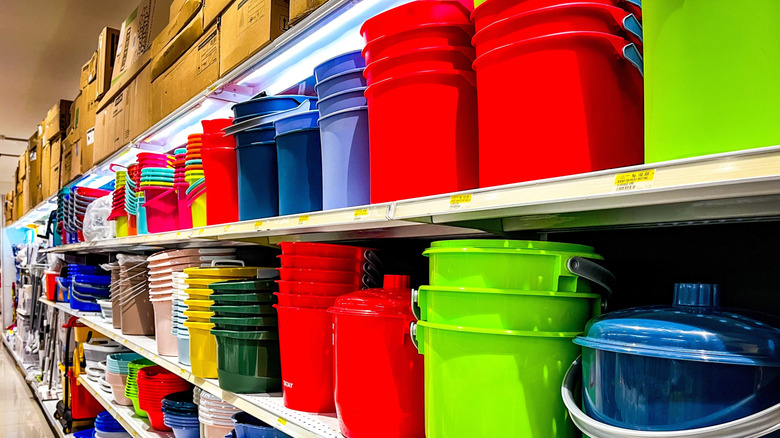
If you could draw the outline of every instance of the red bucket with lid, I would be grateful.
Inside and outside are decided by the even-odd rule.
[[[632,45],[622,38],[602,33],[588,32],[571,32],[530,39],[492,50],[475,61],[479,91],[480,152],[479,156],[480,186],[485,187],[560,176],[639,164],[643,162],[643,78],[639,68],[632,63]],[[512,84],[516,95],[523,96],[522,104],[506,105],[506,86]]]
[[[383,12],[365,21],[360,31],[367,43],[381,37],[416,28],[420,25],[431,23],[446,23],[464,25],[471,25],[470,16],[471,8],[466,7],[470,3],[451,0],[424,0],[410,2]]]
[[[341,296],[328,311],[333,314],[335,373],[335,401],[342,434],[349,438],[367,437],[384,438],[416,438],[425,436],[424,415],[424,396],[423,357],[417,353],[409,333],[409,324],[414,320],[409,303],[411,299],[409,276],[385,276],[384,289],[370,289]]]
[[[450,46],[451,47],[471,47],[471,40],[474,34],[474,28],[473,24],[430,23],[432,24],[422,24],[409,30],[384,36],[371,41],[363,48],[362,55],[368,64],[387,57],[396,56],[415,51],[421,48]]]
[[[476,188],[478,184],[478,146],[477,97],[474,72],[458,71],[426,71],[390,78],[370,85],[365,92],[369,109],[371,204],[465,190]]]
[[[474,36],[473,42],[477,55],[481,56],[493,49],[520,41],[533,38],[552,34],[575,31],[601,32],[621,36],[641,48],[641,25],[636,17],[622,8],[600,3],[571,3],[557,5],[518,14],[495,22],[481,30]]]
[[[284,405],[288,408],[305,412],[322,413],[335,413],[333,374],[332,318],[326,309],[315,309],[274,305],[278,314],[279,336],[282,372]]]
[[[487,0],[474,9],[471,15],[472,22],[474,23],[477,31],[481,30],[495,22],[518,14],[565,3],[575,3],[559,0]],[[633,14],[641,20],[642,14],[641,7],[637,4],[639,0],[588,0],[587,3],[596,3],[609,5],[622,8]]]
[[[458,47],[446,46],[444,47],[434,47],[422,48],[412,52],[384,58],[368,64],[364,71],[368,84],[372,84],[381,80],[391,78],[395,76],[422,71],[435,70],[457,70],[472,71],[472,64],[476,57],[476,53],[473,47]]]

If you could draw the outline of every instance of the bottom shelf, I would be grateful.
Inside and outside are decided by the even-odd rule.
[[[99,384],[88,379],[81,375],[78,380],[98,401],[125,429],[129,433],[134,437],[139,438],[174,438],[173,432],[158,431],[154,430],[149,423],[148,419],[140,417],[135,413],[133,406],[125,406],[119,405],[113,401],[113,396],[101,389]]]

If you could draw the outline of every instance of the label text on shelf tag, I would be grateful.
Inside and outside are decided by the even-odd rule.
[[[298,217],[298,224],[304,224],[309,221],[309,215],[302,215]]]
[[[457,209],[467,207],[471,203],[472,199],[472,194],[460,194],[456,195],[450,195],[449,208],[452,209]]]
[[[283,425],[287,425],[287,420],[284,419],[280,417],[278,417],[277,422]]]
[[[360,220],[368,216],[368,211],[367,207],[362,209],[356,209],[354,212],[354,220]]]
[[[654,169],[616,174],[613,187],[613,192],[618,192],[652,188],[653,186],[656,170]]]
[[[263,225],[263,221],[261,220],[259,220],[254,223],[254,228],[257,229],[262,227]]]

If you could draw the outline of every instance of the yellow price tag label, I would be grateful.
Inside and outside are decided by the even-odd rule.
[[[262,227],[263,225],[263,221],[261,220],[259,220],[254,223],[254,228],[257,229]]]
[[[614,181],[614,191],[625,191],[652,188],[656,172],[655,168],[647,170],[631,172],[616,174]]]
[[[452,205],[463,204],[470,203],[472,199],[472,194],[461,194],[457,195],[451,195],[449,203]]]
[[[298,224],[303,224],[309,221],[310,216],[308,215],[302,215],[298,217]]]
[[[201,235],[205,233],[206,230],[204,228],[200,228],[202,229],[197,230],[197,235]]]
[[[224,226],[223,231],[226,232],[230,231],[232,227],[232,224],[228,224]]]
[[[280,417],[277,420],[277,422],[283,425],[287,425],[287,420],[284,419]]]
[[[366,208],[362,208],[364,209],[356,209],[354,212],[354,218],[359,219],[368,215],[368,209]]]

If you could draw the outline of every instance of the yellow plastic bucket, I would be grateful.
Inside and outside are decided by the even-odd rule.
[[[189,299],[184,300],[184,304],[188,306],[188,309],[193,311],[208,312],[210,311],[210,306],[214,304],[214,301],[209,300]]]
[[[193,227],[202,227],[207,225],[207,218],[206,214],[207,202],[207,193],[204,193],[199,196],[192,202],[191,207]]]
[[[183,321],[184,326],[188,328],[190,339],[190,361],[193,375],[202,378],[218,378],[217,365],[217,346],[216,337],[209,332],[216,325],[206,322],[201,322]]]
[[[187,321],[194,322],[201,322],[206,323],[210,322],[210,318],[216,314],[209,310],[186,310],[182,313],[187,317]]]
[[[128,237],[128,218],[126,214],[125,216],[121,216],[116,219],[116,233],[117,237]]]

